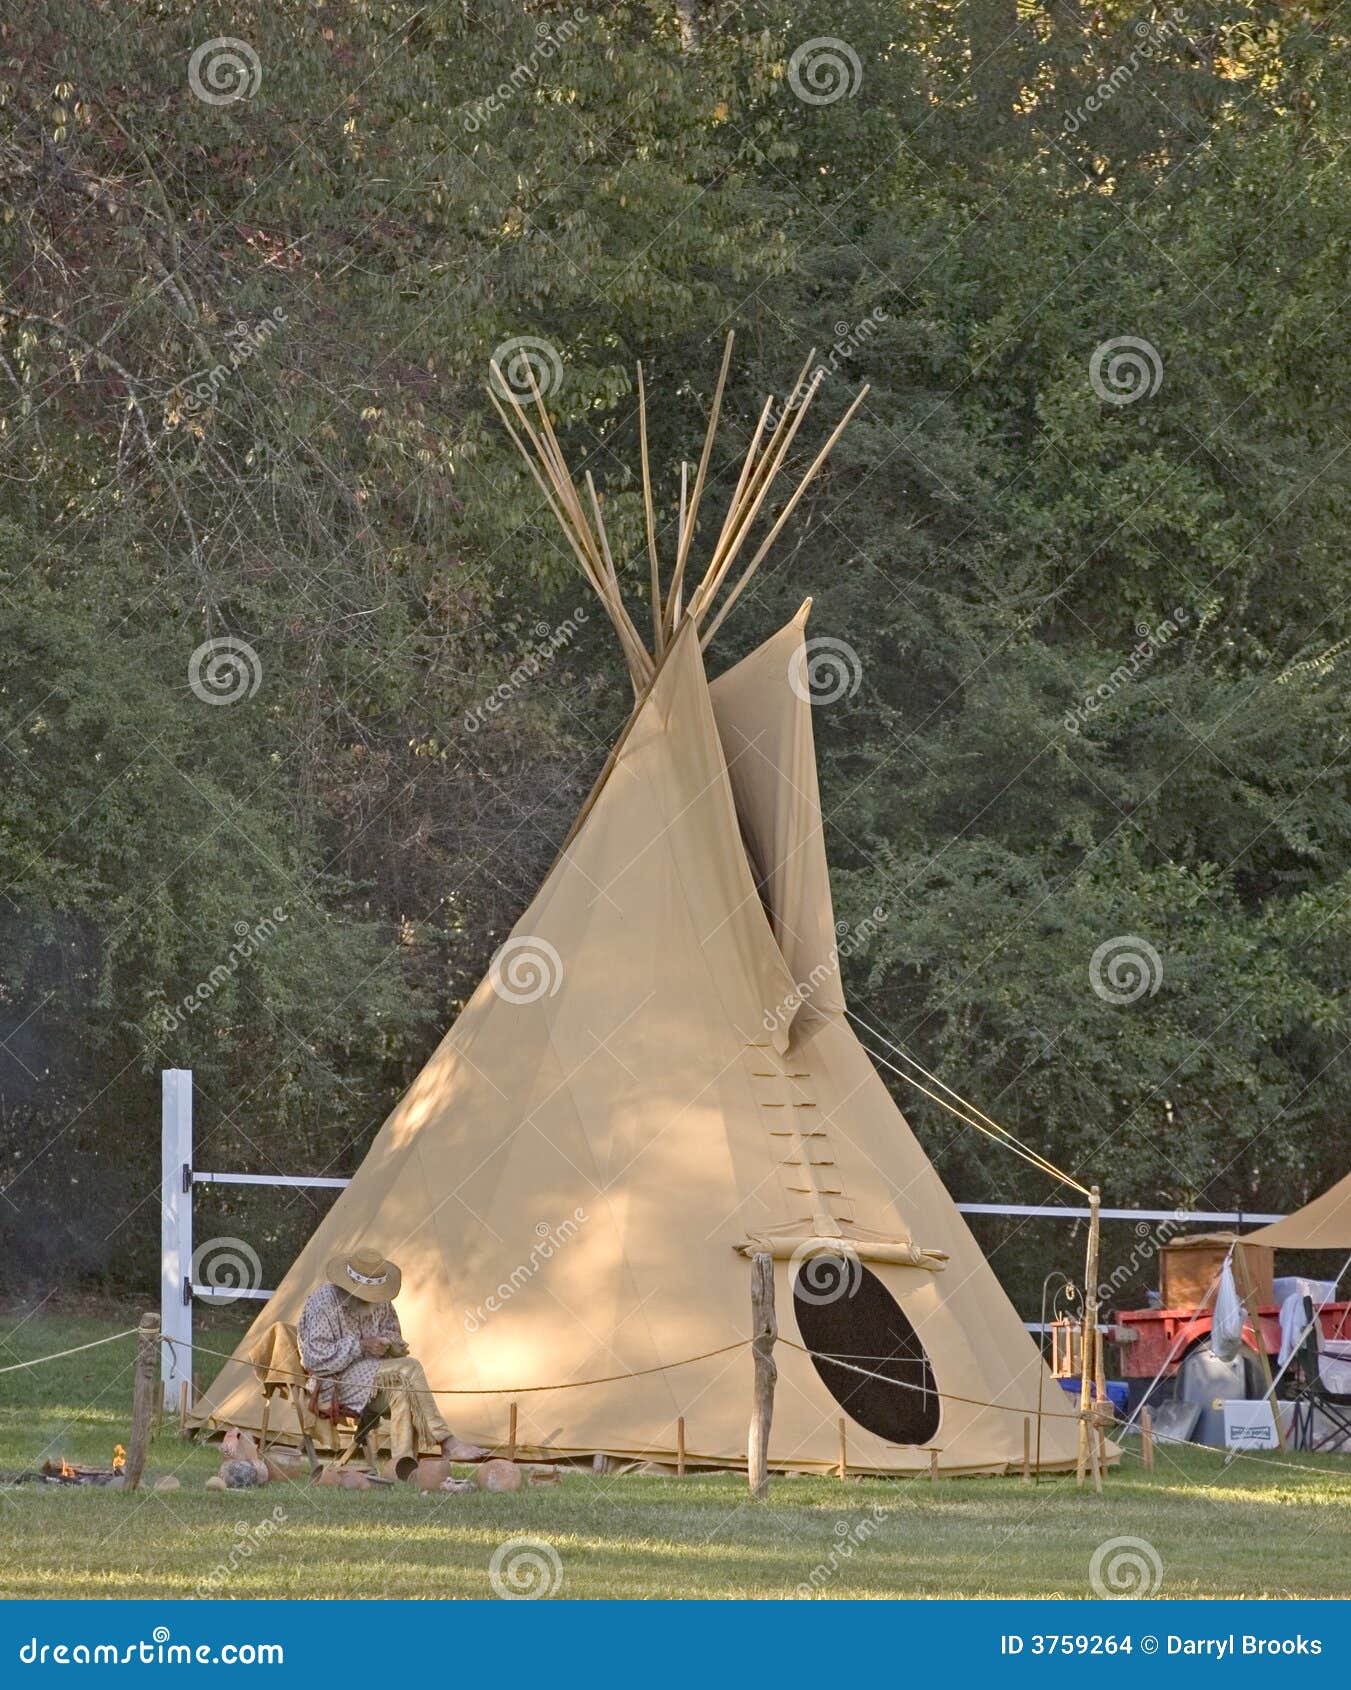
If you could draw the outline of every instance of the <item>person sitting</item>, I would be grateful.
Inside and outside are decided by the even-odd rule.
[[[355,1418],[389,1415],[392,1466],[398,1479],[409,1479],[417,1471],[419,1449],[438,1443],[444,1457],[464,1461],[482,1460],[487,1451],[457,1438],[441,1418],[421,1364],[408,1351],[393,1304],[401,1285],[401,1270],[375,1250],[361,1249],[331,1259],[326,1265],[327,1280],[308,1295],[296,1332],[303,1364],[317,1382],[321,1399],[326,1396]]]

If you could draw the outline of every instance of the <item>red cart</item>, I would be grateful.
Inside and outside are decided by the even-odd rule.
[[[1152,1380],[1167,1363],[1165,1376],[1170,1378],[1190,1350],[1209,1336],[1211,1325],[1211,1309],[1185,1308],[1155,1308],[1118,1312],[1107,1336],[1119,1346],[1121,1378]],[[1325,1340],[1351,1338],[1351,1301],[1325,1304],[1318,1312]],[[1279,1309],[1274,1306],[1259,1306],[1258,1313],[1262,1342],[1274,1365],[1280,1348]],[[1244,1326],[1244,1342],[1257,1349],[1250,1321]]]

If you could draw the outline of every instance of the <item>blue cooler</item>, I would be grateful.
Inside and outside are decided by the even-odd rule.
[[[1112,1403],[1118,1420],[1127,1417],[1128,1408],[1129,1388],[1127,1382],[1108,1380],[1106,1384],[1107,1395]],[[1077,1404],[1081,1388],[1081,1380],[1074,1378],[1062,1378],[1058,1382],[1063,1390],[1074,1399]]]

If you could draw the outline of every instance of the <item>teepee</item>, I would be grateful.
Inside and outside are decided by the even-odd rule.
[[[982,1253],[847,1021],[838,966],[805,672],[807,610],[710,684],[701,651],[749,580],[854,410],[845,413],[715,612],[714,606],[772,491],[818,385],[804,370],[775,421],[767,401],[707,568],[686,601],[684,583],[729,363],[724,357],[700,464],[683,486],[672,566],[663,592],[644,423],[640,433],[650,575],[651,638],[645,641],[624,602],[595,487],[575,483],[538,392],[530,411],[493,372],[505,420],[619,636],[638,702],[560,856],[474,995],[377,1136],[363,1163],[196,1410],[199,1425],[259,1427],[263,1401],[247,1354],[274,1321],[294,1322],[331,1256],[358,1243],[379,1248],[402,1267],[401,1323],[450,1423],[461,1437],[501,1448],[514,1403],[517,1450],[532,1458],[620,1457],[744,1467],[752,1374],[748,1256],[773,1256],[780,1337],[770,1460],[775,1469],[825,1471],[838,1461],[843,1417],[850,1470],[888,1474],[930,1469],[1000,1473],[1023,1458],[1024,1422],[1043,1406],[1042,1467],[1074,1465],[1078,1426]]]

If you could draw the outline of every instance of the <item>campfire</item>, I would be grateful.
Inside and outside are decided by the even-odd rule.
[[[114,1449],[111,1466],[107,1468],[95,1467],[71,1463],[63,1456],[45,1462],[35,1476],[48,1485],[106,1486],[122,1480],[127,1453],[120,1443]]]

